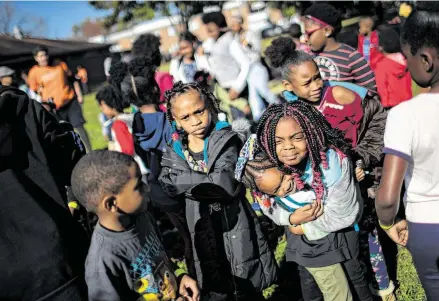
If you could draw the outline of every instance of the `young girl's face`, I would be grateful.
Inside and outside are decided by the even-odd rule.
[[[172,100],[171,111],[172,115],[176,122],[178,127],[181,127],[187,134],[200,139],[204,139],[206,137],[211,121],[210,114],[207,103],[202,99],[198,91],[192,90],[177,96]]]
[[[294,189],[293,177],[290,175],[286,175],[274,167],[275,168],[270,168],[265,170],[259,174],[258,178],[255,179],[255,183],[259,191],[260,191],[268,195],[283,197],[288,195],[292,193]]]
[[[307,158],[308,153],[306,139],[305,135],[302,130],[298,123],[292,118],[282,118],[279,122],[276,127],[275,135],[276,149],[276,153],[279,161],[289,166],[294,166],[299,164]]]
[[[284,88],[288,91],[292,92],[300,98],[306,100],[310,102],[317,103],[321,100],[321,96],[323,87],[323,81],[319,69],[314,61],[308,61],[293,67],[289,76],[289,79],[283,81]]]
[[[311,20],[312,19],[305,18],[305,35],[307,42],[309,45],[312,51],[317,52],[318,52],[322,51],[325,46],[330,32],[328,34],[328,28],[321,25]]]

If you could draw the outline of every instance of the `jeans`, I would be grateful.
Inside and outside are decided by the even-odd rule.
[[[414,223],[408,222],[409,235],[408,238],[407,247],[410,252],[421,283],[425,291],[428,301],[433,300],[438,300],[439,296],[439,224],[430,224]]]
[[[269,75],[267,69],[259,62],[255,62],[251,65],[247,80],[249,91],[249,103],[252,113],[254,122],[258,122],[266,108],[264,100],[270,104],[278,103],[279,101],[276,95],[271,92],[268,86],[269,79]]]

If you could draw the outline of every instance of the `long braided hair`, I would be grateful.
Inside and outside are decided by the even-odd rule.
[[[184,94],[195,91],[199,94],[201,98],[207,105],[208,111],[212,114],[212,118],[214,122],[218,119],[217,115],[221,112],[218,102],[213,93],[208,90],[202,85],[196,82],[190,83],[184,83],[180,81],[175,83],[172,89],[165,92],[164,96],[166,103],[167,110],[166,115],[168,121],[173,125],[174,119],[171,111],[173,100],[177,97]]]
[[[330,147],[336,150],[342,158],[350,154],[350,147],[344,138],[343,132],[332,127],[322,114],[312,106],[300,101],[278,105],[272,105],[265,111],[260,120],[257,130],[257,135],[258,143],[265,151],[272,162],[284,173],[293,175],[294,179],[299,190],[304,189],[304,184],[301,178],[303,171],[294,166],[289,166],[282,163],[279,159],[276,152],[276,129],[277,125],[282,118],[293,118],[299,125],[304,133],[307,145],[309,159],[311,164],[313,179],[311,186],[320,200],[323,196],[325,191],[321,177],[321,173],[320,164],[326,170],[328,166],[326,152]]]

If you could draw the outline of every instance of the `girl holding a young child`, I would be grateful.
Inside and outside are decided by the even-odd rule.
[[[275,40],[265,53],[273,67],[281,67],[284,89],[283,96],[289,102],[301,102],[309,104],[318,109],[332,126],[344,132],[344,137],[350,144],[352,152],[352,161],[356,163],[355,176],[359,183],[364,202],[362,218],[359,223],[361,232],[360,239],[360,244],[363,261],[369,268],[368,279],[375,294],[381,296],[391,296],[395,287],[388,277],[387,269],[378,235],[377,217],[374,208],[372,197],[377,180],[367,173],[381,165],[385,122],[387,115],[378,98],[369,96],[366,88],[350,83],[345,83],[326,81],[322,79],[319,69],[313,58],[304,52],[294,50],[294,42],[287,38],[280,38]]]
[[[305,300],[312,300],[318,297],[314,288],[304,284],[309,282],[310,274],[314,277],[326,300],[353,300],[343,268],[346,270],[349,279],[355,287],[355,292],[360,300],[373,300],[358,259],[358,236],[353,226],[359,215],[361,199],[354,180],[352,163],[350,159],[350,147],[343,138],[341,131],[332,128],[323,116],[311,106],[302,102],[294,102],[289,104],[270,106],[263,115],[259,124],[255,144],[247,149],[256,149],[256,156],[252,158],[244,148],[242,154],[245,162],[245,152],[250,160],[245,167],[244,182],[251,188],[255,188],[267,194],[280,196],[273,202],[263,194],[256,195],[261,205],[261,209],[279,225],[290,226],[287,232],[287,260],[299,263],[302,283],[302,290]],[[310,203],[314,200],[325,203],[325,209],[323,215],[315,214],[317,219],[304,223],[293,216],[302,214],[304,209],[293,209]],[[313,192],[304,196],[294,192],[306,189]],[[240,170],[244,170],[238,163],[237,172],[238,179]],[[313,207],[317,204],[307,205]]]

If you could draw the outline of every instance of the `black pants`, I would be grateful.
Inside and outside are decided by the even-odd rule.
[[[345,234],[348,245],[349,250],[351,254],[352,259],[349,260],[342,263],[349,283],[351,287],[351,290],[354,300],[367,301],[372,301],[374,300],[366,279],[364,271],[360,262],[359,257],[360,250],[358,232],[352,230],[348,230]]]
[[[190,236],[189,230],[187,224],[184,209],[179,212],[165,212],[171,222],[178,231],[183,239],[184,243],[184,255],[188,272],[188,273],[192,278],[196,279],[196,272],[195,268],[193,252],[192,247],[192,242]]]
[[[344,269],[349,283],[354,300],[367,301],[373,301],[373,296],[366,280],[364,271],[359,260],[359,244],[358,233],[353,230],[347,230],[345,234],[348,246],[352,259],[349,260],[342,263]],[[305,301],[323,301],[323,297],[312,275],[303,267],[299,267],[300,278],[301,282],[302,294]]]

